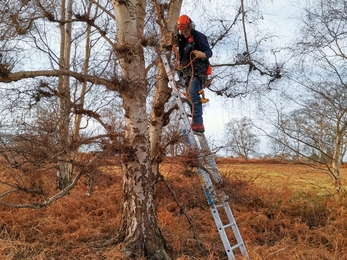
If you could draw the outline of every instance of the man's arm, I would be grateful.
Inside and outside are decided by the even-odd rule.
[[[204,52],[196,50],[193,50],[193,52],[196,58],[205,59],[206,59],[207,56]]]
[[[198,37],[197,42],[198,47],[197,50],[194,51],[195,56],[198,58],[204,59],[208,59],[213,56],[211,55],[213,54],[208,42],[207,38],[204,34],[200,33]]]

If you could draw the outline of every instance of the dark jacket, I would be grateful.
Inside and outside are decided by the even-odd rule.
[[[196,50],[204,52],[206,55],[206,59],[197,59],[193,62],[194,72],[196,76],[206,75],[206,73],[209,63],[209,59],[212,55],[212,51],[207,40],[206,36],[200,32],[192,29],[192,37],[187,39],[183,35],[179,34],[178,36],[179,46],[180,64],[184,67],[188,65],[191,59],[190,55],[191,51]],[[182,71],[184,76],[190,76],[191,71],[191,67],[189,66]],[[191,56],[194,58],[194,55]]]

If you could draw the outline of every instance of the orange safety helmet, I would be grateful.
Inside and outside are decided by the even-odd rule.
[[[187,28],[189,25],[190,27],[191,19],[190,20],[189,16],[186,15],[182,15],[178,18],[177,23],[177,27],[179,30],[183,30]]]

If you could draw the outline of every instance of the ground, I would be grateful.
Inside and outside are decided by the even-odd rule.
[[[335,194],[332,180],[319,168],[300,164],[281,163],[269,160],[247,162],[225,159],[217,159],[218,167],[226,183],[224,190],[230,197],[230,205],[251,259],[284,260],[318,259],[337,260],[344,259],[344,254],[347,249],[347,198]],[[82,179],[77,186],[68,196],[41,210],[1,208],[0,259],[9,259],[121,259],[120,249],[112,244],[107,244],[116,232],[120,221],[121,177],[118,165],[103,167],[95,179],[94,193],[90,196],[86,195],[87,188]],[[177,160],[167,160],[161,169],[165,181],[160,180],[158,184],[158,220],[164,236],[172,248],[172,259],[184,260],[193,259],[227,259],[213,219],[194,169],[187,169]],[[347,183],[347,168],[342,169],[343,182]],[[236,250],[236,260],[243,259]]]

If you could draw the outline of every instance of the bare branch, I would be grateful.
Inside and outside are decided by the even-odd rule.
[[[86,75],[72,71],[66,70],[48,70],[44,71],[26,71],[11,73],[9,73],[5,76],[0,75],[0,82],[8,83],[22,80],[23,79],[33,78],[40,77],[52,77],[65,76],[69,76],[73,77],[81,82],[87,81],[94,84],[104,85],[107,89],[112,90],[116,90],[120,87],[118,80],[110,80],[94,76]]]
[[[79,172],[68,186],[50,198],[46,199],[44,203],[35,202],[31,203],[23,204],[17,204],[0,201],[0,204],[7,207],[18,208],[28,208],[39,209],[45,207],[49,205],[53,202],[63,197],[68,194],[77,183],[77,182],[81,176],[82,172]],[[12,193],[18,191],[18,189],[14,190],[12,190],[5,193]],[[0,198],[4,196],[1,195],[8,195],[4,193],[2,194],[1,194]]]

